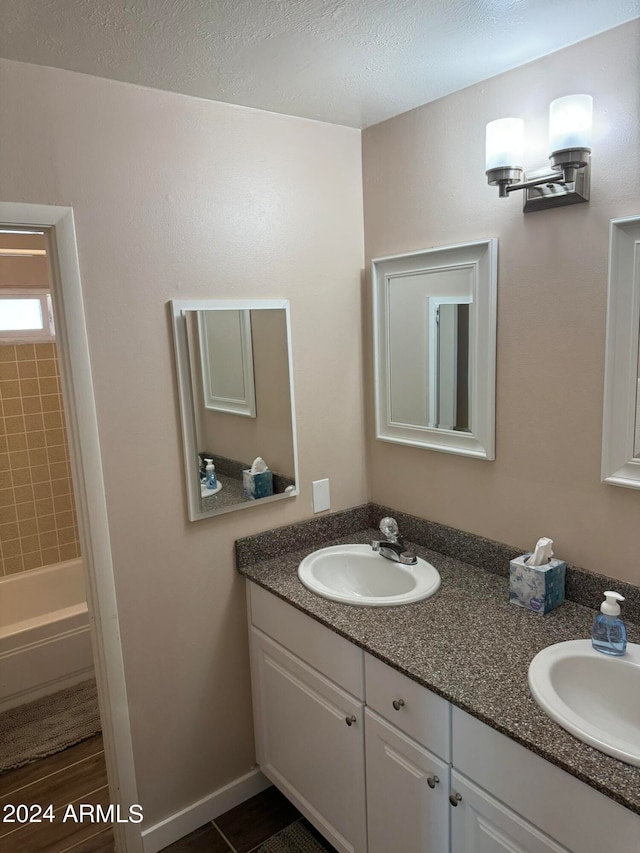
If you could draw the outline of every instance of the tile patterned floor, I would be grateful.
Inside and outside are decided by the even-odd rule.
[[[297,821],[303,821],[308,831],[328,853],[336,852],[302,817],[295,807],[274,787],[270,787],[256,796],[234,808],[177,842],[164,849],[161,853],[252,853],[268,840],[286,827]]]

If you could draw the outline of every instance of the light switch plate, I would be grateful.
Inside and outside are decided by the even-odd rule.
[[[314,513],[325,511],[330,509],[330,495],[329,478],[324,479],[312,482],[313,508]]]

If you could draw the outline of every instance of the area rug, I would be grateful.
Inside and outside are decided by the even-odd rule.
[[[317,841],[301,820],[297,821],[269,839],[254,851],[254,853],[326,853],[327,848]]]
[[[53,754],[97,734],[101,729],[95,680],[89,680],[0,714],[0,773],[16,768]]]

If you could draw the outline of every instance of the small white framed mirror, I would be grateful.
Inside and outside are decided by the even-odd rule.
[[[381,440],[489,460],[495,459],[495,377],[497,278],[497,238],[375,259],[372,263],[374,321],[374,362],[376,437]]]
[[[298,471],[289,300],[183,300],[171,302],[182,429],[188,516],[193,521],[298,495]],[[249,476],[252,464],[260,456],[270,470]],[[210,465],[215,470],[215,486],[211,482]]]
[[[640,215],[611,220],[607,314],[602,459],[601,482],[640,490]]]

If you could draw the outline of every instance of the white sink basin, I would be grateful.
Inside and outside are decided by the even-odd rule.
[[[321,549],[304,558],[298,568],[298,575],[302,583],[311,591],[330,600],[361,606],[387,606],[407,604],[428,598],[438,590],[441,580],[439,573],[432,565],[419,558],[416,565],[406,566],[388,559],[373,551],[369,545],[341,545]]]
[[[619,657],[609,656],[593,650],[590,640],[576,640],[549,646],[536,655],[529,666],[529,687],[534,698],[546,713],[568,731],[584,742],[605,753],[640,768],[640,645],[628,644],[626,655]]]

